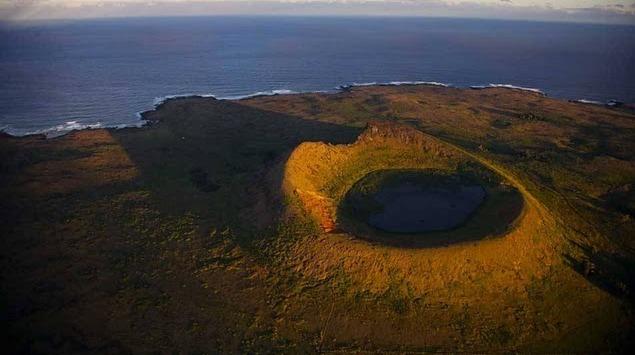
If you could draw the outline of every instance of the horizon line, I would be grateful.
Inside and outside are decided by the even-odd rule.
[[[433,19],[456,20],[472,20],[485,21],[508,22],[545,23],[564,24],[576,24],[610,26],[618,26],[635,27],[635,23],[619,22],[605,22],[598,20],[593,20],[583,19],[579,20],[573,19],[548,19],[516,18],[489,17],[475,16],[449,16],[393,14],[280,14],[247,14],[246,13],[205,14],[150,15],[135,15],[131,16],[123,15],[101,16],[91,16],[75,18],[71,17],[16,19],[0,18],[0,24],[7,24],[59,22],[79,22],[101,20],[125,20],[154,19],[209,18],[322,18],[353,18],[402,19]]]

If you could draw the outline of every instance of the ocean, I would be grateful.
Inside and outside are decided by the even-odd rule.
[[[610,99],[635,103],[635,26],[430,18],[324,17],[191,17],[187,18],[143,18],[7,23],[0,24],[0,129],[12,134],[46,133],[53,136],[76,128],[136,125],[141,123],[138,113],[150,109],[164,98],[174,95],[202,94],[222,98],[238,98],[257,93],[264,94],[335,90],[341,85],[400,82],[435,82],[460,87],[500,84],[539,89],[551,97],[605,102]]]

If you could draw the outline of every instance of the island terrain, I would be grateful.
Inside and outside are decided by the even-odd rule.
[[[135,353],[179,351],[189,353],[441,352],[446,353],[537,352],[625,352],[634,345],[635,255],[635,112],[627,107],[606,107],[553,99],[538,93],[506,88],[464,89],[426,85],[350,87],[340,92],[263,96],[234,101],[194,96],[169,99],[141,116],[149,123],[139,128],[81,130],[48,140],[45,136],[0,137],[0,208],[2,216],[2,313],[10,352],[61,353]],[[428,221],[393,211],[419,205],[431,200],[443,208]],[[415,198],[407,205],[395,205],[395,195]],[[443,211],[459,211],[453,219]]]

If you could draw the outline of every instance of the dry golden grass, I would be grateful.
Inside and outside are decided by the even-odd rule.
[[[377,122],[373,122],[353,144],[336,146],[318,142],[308,142],[302,144],[292,152],[284,168],[283,192],[290,196],[297,195],[309,213],[313,214],[319,224],[328,232],[337,228],[337,208],[343,196],[354,183],[370,172],[382,169],[419,168],[454,170],[459,160],[456,153],[447,149],[435,141],[426,138],[422,133],[407,126]]]
[[[40,139],[31,139],[29,143],[33,162],[13,184],[15,188],[39,194],[61,194],[70,193],[89,188],[95,188],[100,186],[131,181],[138,176],[138,171],[126,152],[107,130],[91,130],[80,133],[72,133],[62,139],[52,142]]]

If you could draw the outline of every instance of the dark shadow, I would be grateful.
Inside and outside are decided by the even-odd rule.
[[[0,209],[2,240],[2,284],[0,288],[0,318],[4,321],[9,353],[133,352],[115,342],[123,339],[102,324],[123,329],[120,334],[143,332],[163,323],[163,329],[152,328],[164,335],[175,331],[174,318],[186,323],[194,319],[208,325],[204,330],[215,335],[198,337],[197,344],[203,349],[215,348],[217,339],[223,339],[234,319],[220,319],[216,311],[200,312],[201,308],[221,310],[225,314],[245,314],[257,308],[265,312],[269,309],[260,293],[265,287],[253,280],[254,289],[242,288],[247,279],[235,284],[232,274],[209,274],[209,278],[223,283],[209,285],[221,289],[231,287],[245,295],[225,298],[204,288],[195,271],[211,265],[235,262],[230,251],[238,244],[242,251],[260,253],[259,247],[268,241],[265,228],[276,222],[283,205],[280,189],[284,163],[292,150],[304,141],[323,141],[340,144],[355,141],[360,129],[304,119],[251,107],[241,102],[220,101],[209,98],[183,98],[169,101],[143,116],[151,122],[147,127],[73,132],[55,139],[40,137],[0,137]],[[159,304],[181,310],[184,304],[192,308],[187,312],[165,310],[146,316],[145,306]],[[209,250],[223,249],[226,242],[228,252],[215,257]],[[259,300],[252,302],[233,302],[240,297]],[[123,319],[119,326],[112,318]]]
[[[631,218],[635,218],[635,184],[631,183],[617,187],[600,196],[598,201],[601,203],[608,209],[616,211],[625,215],[629,215]]]
[[[632,303],[635,301],[635,258],[624,255],[594,249],[575,241],[570,241],[574,246],[583,256],[577,257],[570,254],[563,255],[567,264],[593,284],[614,296],[628,301]]]
[[[354,142],[360,129],[340,125],[305,119],[253,107],[242,101],[217,100],[212,98],[190,97],[169,100],[154,109],[143,114],[149,125],[140,129],[133,128],[111,131],[114,137],[125,150],[141,174],[144,187],[151,190],[153,196],[166,212],[183,213],[194,213],[212,224],[240,225],[248,230],[250,226],[261,228],[274,223],[281,208],[280,184],[286,159],[292,150],[303,142],[316,141],[338,144]]]

